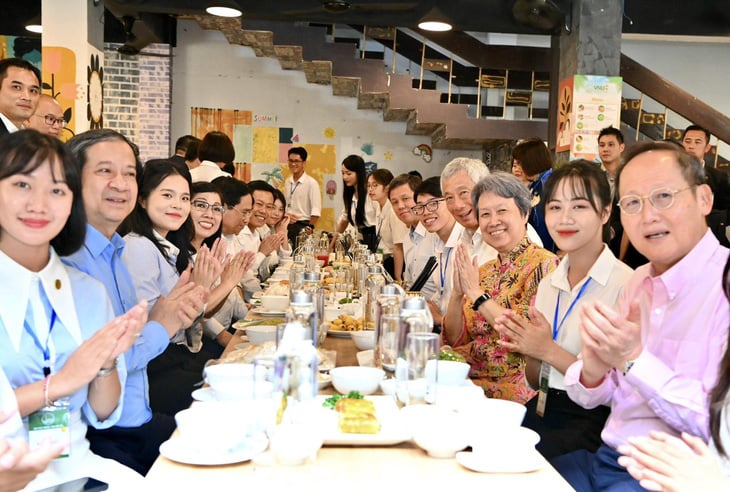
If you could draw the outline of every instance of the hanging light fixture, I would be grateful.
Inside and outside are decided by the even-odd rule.
[[[26,23],[25,28],[27,31],[38,34],[42,34],[43,28],[42,29],[41,17],[40,15],[36,15]]]
[[[212,15],[221,17],[234,18],[242,16],[242,11],[234,4],[231,2],[216,2],[206,7],[206,12]]]
[[[418,25],[419,28],[426,31],[443,32],[451,30],[453,27],[448,18],[437,7],[433,7],[420,21]]]

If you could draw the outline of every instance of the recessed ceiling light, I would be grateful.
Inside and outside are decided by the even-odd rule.
[[[228,5],[217,4],[213,4],[206,8],[206,12],[210,14],[215,16],[233,18],[242,16],[242,11],[232,6]]]
[[[450,23],[448,18],[436,7],[433,7],[421,20],[418,25],[419,29],[430,31],[443,32],[451,30],[453,26]]]
[[[25,29],[30,32],[41,34],[43,30],[40,15],[33,17],[25,26]]]

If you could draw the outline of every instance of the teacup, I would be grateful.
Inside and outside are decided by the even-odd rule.
[[[244,406],[233,403],[221,402],[197,402],[189,408],[181,411],[174,415],[180,438],[190,443],[191,448],[214,452],[225,452],[233,448],[247,438],[251,432],[250,423],[252,419],[246,414],[251,412]],[[236,415],[236,426],[230,426],[231,421],[228,417]]]
[[[523,427],[516,427],[512,428],[493,428],[491,433],[482,433],[472,434],[471,439],[472,452],[480,462],[488,463],[497,469],[502,467],[508,469],[527,455],[530,451],[534,451],[535,446],[540,440],[540,436],[533,430]]]

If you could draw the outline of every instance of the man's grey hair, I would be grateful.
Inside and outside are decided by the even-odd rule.
[[[463,157],[457,157],[450,161],[444,168],[441,174],[441,187],[443,191],[443,181],[460,171],[465,171],[472,181],[476,184],[482,179],[490,174],[488,167],[481,160]]]
[[[486,193],[493,193],[504,198],[513,198],[518,208],[523,216],[527,216],[531,208],[531,193],[527,187],[517,178],[510,173],[502,172],[496,172],[490,174],[478,182],[473,189],[471,194],[474,210],[478,212],[478,202],[480,197]]]

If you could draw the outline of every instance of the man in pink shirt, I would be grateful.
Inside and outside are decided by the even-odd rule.
[[[632,243],[651,262],[636,270],[624,289],[615,310],[599,302],[587,303],[581,307],[581,329],[582,349],[579,359],[570,366],[565,376],[566,389],[571,399],[586,408],[611,403],[611,413],[602,432],[603,444],[596,453],[580,451],[556,458],[552,463],[572,486],[580,491],[610,491],[645,490],[617,462],[617,446],[627,443],[628,437],[647,435],[649,430],[661,430],[676,436],[683,431],[709,439],[708,395],[715,383],[730,320],[730,309],[722,288],[722,273],[728,254],[708,228],[705,218],[712,208],[712,192],[705,182],[703,169],[698,160],[670,143],[650,142],[635,145],[626,153],[624,165],[618,171],[616,186],[623,227]]]

